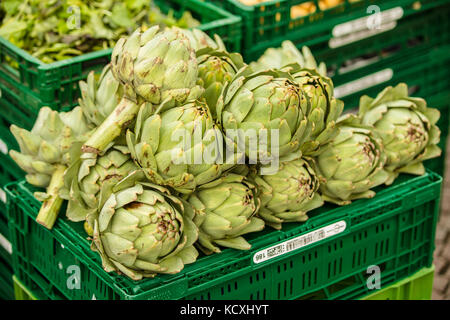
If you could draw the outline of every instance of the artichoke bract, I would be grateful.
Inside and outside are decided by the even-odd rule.
[[[247,250],[252,247],[241,235],[262,230],[264,227],[264,222],[255,216],[260,206],[260,201],[256,194],[255,186],[246,179],[245,176],[230,173],[224,175],[218,179],[207,184],[200,186],[194,193],[190,195],[187,201],[191,204],[194,209],[195,215],[194,222],[199,228],[199,235],[198,244],[201,250],[207,254],[221,251],[219,246],[233,248],[241,250]]]
[[[114,145],[101,155],[89,153],[84,153],[68,168],[64,177],[65,187],[61,190],[60,194],[62,198],[68,200],[68,205],[66,215],[71,221],[83,221],[91,215],[96,213],[98,208],[100,196],[102,192],[106,192],[133,171],[138,169],[131,157],[129,150],[126,146]],[[92,221],[89,219],[90,228],[93,228]]]
[[[277,172],[270,174],[260,175],[255,167],[253,167],[250,174],[250,178],[257,186],[261,203],[261,208],[258,214],[267,224],[276,229],[281,229],[282,223],[291,222],[302,222],[308,219],[307,212],[319,207],[324,203],[318,192],[320,184],[316,173],[309,163],[314,160],[307,158],[292,159],[292,160],[281,162]]]
[[[425,174],[425,169],[422,162],[428,159],[440,156],[442,151],[437,145],[440,139],[440,131],[436,124],[440,116],[439,110],[432,108],[428,108],[425,100],[421,98],[411,97],[408,96],[408,89],[406,84],[401,83],[394,87],[388,87],[378,94],[375,99],[365,96],[361,97],[359,111],[363,123],[372,126],[382,139],[387,158],[385,168],[390,175],[385,184],[390,185],[400,173],[406,173],[420,175]]]
[[[260,71],[271,69],[281,69],[287,65],[297,63],[303,68],[306,68],[311,70],[315,70],[322,76],[326,76],[326,66],[324,62],[322,62],[318,65],[313,55],[308,47],[304,46],[303,45],[301,53],[291,41],[287,40],[282,43],[281,48],[269,48],[264,53],[257,61],[252,63],[251,65],[255,70]]]
[[[189,41],[191,47],[196,51],[207,47],[216,50],[221,50],[226,51],[225,46],[221,38],[217,35],[214,36],[214,40],[201,30],[195,28],[191,29],[179,29],[183,34]]]
[[[303,154],[313,156],[320,152],[320,148],[328,143],[337,135],[336,122],[339,117],[342,113],[344,106],[343,101],[336,99],[333,95],[334,87],[330,78],[321,75],[314,70],[301,68],[298,64],[286,66],[284,70],[289,70],[295,80],[300,86],[302,90],[309,99],[310,103],[310,108],[307,117],[312,126],[311,133],[306,142],[302,145],[301,149]]]
[[[224,156],[224,148],[223,135],[213,120],[206,103],[196,100],[168,110],[161,113],[157,112],[149,117],[146,109],[142,108],[137,116],[135,130],[127,130],[127,143],[133,158],[145,173],[147,178],[154,183],[171,187],[182,193],[190,193],[198,186],[210,182],[235,165],[234,161],[226,160]]]
[[[86,140],[91,129],[86,120],[80,107],[75,108],[69,112],[60,112],[54,111],[47,107],[40,108],[40,110],[35,123],[31,131],[12,125],[10,129],[15,138],[19,144],[20,152],[13,150],[9,153],[12,158],[26,174],[26,179],[28,183],[38,187],[47,187],[50,181],[52,175],[55,170],[57,165],[69,165],[71,161],[71,153],[69,152],[74,144]]]
[[[206,89],[203,95],[209,107],[213,117],[217,117],[216,109],[217,101],[222,91],[224,84],[231,81],[233,76],[245,65],[243,61],[242,56],[238,53],[229,53],[222,50],[215,50],[211,48],[205,48],[197,51],[198,69],[199,77],[197,83],[199,85]]]
[[[306,118],[309,107],[309,102],[291,76],[286,72],[276,70],[264,71],[255,73],[249,66],[245,66],[235,75],[229,84],[225,86],[217,104],[217,117],[222,126],[228,145],[235,145],[239,152],[244,152],[251,163],[266,163],[278,157],[282,157],[298,150],[309,133],[311,128]]]
[[[87,77],[87,81],[80,81],[79,84],[82,97],[78,100],[84,114],[89,121],[96,126],[98,126],[109,116],[119,103],[123,94],[123,90],[120,82],[116,80],[112,73],[110,65],[109,63],[103,70],[98,80],[95,79],[95,75],[92,70]]]
[[[191,46],[189,41],[181,30],[175,27],[160,30],[159,26],[154,26],[143,32],[139,28],[130,36],[119,40],[113,50],[111,60],[111,65],[114,76],[124,84],[125,94],[133,101],[138,103],[139,97],[153,104],[159,104],[168,99],[180,103],[184,102],[188,97],[196,99],[202,90],[196,85],[198,68],[194,49]]]
[[[122,273],[135,280],[139,280],[145,277],[153,277],[157,274],[171,274],[180,272],[186,264],[193,263],[199,254],[193,245],[198,238],[198,230],[193,221],[194,215],[193,210],[188,203],[170,194],[169,189],[146,182],[140,182],[138,171],[132,173],[115,186],[100,208],[98,216],[94,221],[93,241],[91,247],[95,251],[100,253],[104,269],[108,272],[116,271]]]
[[[315,168],[322,180],[320,190],[324,200],[330,202],[340,205],[345,205],[350,203],[353,199],[368,198],[372,198],[376,193],[370,189],[382,184],[387,180],[388,174],[384,169],[386,157],[380,137],[374,132],[370,126],[361,124],[361,120],[353,114],[349,114],[341,117],[338,121],[339,133],[332,143],[326,146],[323,151],[316,159],[316,164]]]

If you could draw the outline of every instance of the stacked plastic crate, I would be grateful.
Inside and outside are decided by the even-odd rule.
[[[80,94],[78,85],[79,81],[85,79],[91,70],[100,71],[110,61],[111,49],[86,54],[70,59],[48,64],[43,63],[17,47],[0,37],[0,173],[0,298],[13,298],[11,243],[8,227],[6,208],[6,195],[3,188],[7,183],[23,178],[24,174],[8,155],[9,150],[13,149],[18,150],[18,146],[9,129],[10,125],[14,124],[30,130],[41,106],[48,106],[56,110],[69,110],[77,105]],[[185,10],[189,10],[202,24],[199,28],[210,34],[218,34],[222,36],[227,47],[240,52],[241,36],[241,19],[211,4],[196,0],[183,1],[183,5],[173,1],[161,1],[159,4],[163,12],[171,11],[176,16],[181,15]]]
[[[247,251],[228,249],[219,254],[203,256],[176,275],[164,275],[135,282],[126,277],[103,271],[98,255],[90,250],[90,245],[82,225],[68,221],[63,215],[59,219],[51,232],[34,222],[40,204],[32,195],[34,189],[23,182],[9,184],[6,188],[10,205],[9,216],[14,255],[14,275],[29,288],[42,288],[50,299],[85,299],[297,299],[303,297],[319,297],[323,299],[357,299],[369,294],[371,289],[368,285],[375,265],[383,288],[432,265],[435,231],[439,207],[440,192],[442,178],[431,172],[419,177],[403,175],[389,188],[378,188],[376,198],[355,201],[344,208],[328,205],[312,212],[308,221],[301,224],[290,224],[280,231],[266,230],[249,236],[252,249]]]

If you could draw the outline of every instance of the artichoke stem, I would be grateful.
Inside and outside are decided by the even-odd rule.
[[[52,229],[53,226],[56,220],[63,202],[63,199],[59,197],[59,191],[64,185],[63,179],[66,168],[64,165],[58,165],[56,169],[51,178],[49,186],[47,188],[47,192],[48,198],[43,202],[38,215],[36,221],[48,229]]]
[[[82,147],[82,152],[92,153],[96,153],[98,154],[105,150],[106,147],[122,133],[123,129],[127,127],[137,114],[139,110],[139,105],[132,102],[124,98],[123,98],[114,110],[102,123],[94,132]]]

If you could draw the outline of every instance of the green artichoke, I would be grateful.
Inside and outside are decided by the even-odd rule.
[[[58,165],[69,165],[71,161],[71,151],[72,146],[87,139],[90,129],[86,120],[80,107],[75,108],[69,112],[60,112],[54,111],[47,107],[40,108],[40,110],[31,132],[13,125],[9,128],[19,144],[20,152],[12,150],[9,153],[12,159],[27,173],[26,178],[27,182],[35,186],[42,187],[48,187],[53,173]]]
[[[420,175],[425,173],[425,169],[422,162],[428,159],[440,156],[442,151],[437,145],[440,139],[440,131],[436,124],[440,116],[439,110],[432,108],[428,108],[425,100],[421,98],[409,97],[407,85],[402,82],[395,87],[388,87],[378,94],[375,99],[365,96],[361,97],[359,111],[363,123],[372,126],[382,139],[387,157],[385,168],[390,175],[385,184],[390,185],[400,173],[406,173]]]
[[[198,230],[193,221],[194,212],[188,203],[170,194],[168,190],[160,186],[145,182],[141,182],[139,172],[134,172],[113,187],[110,194],[100,206],[98,216],[94,222],[93,242],[91,248],[100,253],[104,269],[108,272],[115,271],[126,275],[134,280],[139,280],[145,277],[153,277],[157,274],[172,274],[180,272],[185,264],[194,263],[199,254],[193,245],[198,237]]]
[[[322,62],[318,65],[309,48],[305,46],[302,47],[302,51],[301,53],[291,41],[285,40],[280,48],[269,48],[264,53],[257,61],[252,63],[252,68],[257,71],[261,71],[269,69],[281,69],[287,65],[297,63],[303,68],[306,68],[311,70],[315,70],[322,76],[326,76],[326,66],[324,62]]]
[[[217,101],[222,91],[224,84],[231,81],[233,76],[245,65],[243,61],[242,56],[238,53],[228,53],[222,50],[218,51],[210,48],[205,48],[197,51],[198,71],[199,76],[197,84],[206,89],[203,95],[210,109],[213,119],[217,117],[216,109]]]
[[[298,150],[308,136],[311,128],[306,118],[310,106],[307,97],[303,94],[293,78],[286,72],[275,70],[266,71],[254,73],[250,66],[245,66],[235,75],[229,84],[225,86],[217,104],[217,117],[223,128],[229,145],[234,144],[239,151],[245,153],[251,163],[266,162],[277,157],[282,157]]]
[[[37,216],[36,221],[49,229],[53,227],[63,201],[58,194],[63,185],[63,177],[66,169],[78,156],[82,142],[86,140],[92,132],[79,106],[68,112],[60,112],[54,111],[47,107],[42,107],[39,113],[31,132],[13,125],[9,128],[19,144],[20,152],[13,150],[9,153],[12,158],[26,173],[26,182],[39,187],[47,187],[46,192],[35,192],[34,196],[43,203]]]
[[[284,70],[289,70],[295,80],[300,86],[305,95],[309,98],[310,104],[310,109],[307,117],[312,126],[311,134],[301,149],[303,154],[312,156],[316,155],[320,152],[320,148],[330,142],[338,133],[336,126],[336,121],[342,113],[344,106],[343,101],[334,98],[333,93],[334,89],[333,84],[330,78],[321,75],[314,70],[301,68],[295,64],[287,66]]]
[[[180,29],[175,27],[160,30],[159,26],[154,26],[142,33],[140,28],[127,38],[121,38],[114,47],[111,59],[111,68],[114,76],[124,84],[125,94],[133,101],[137,103],[139,97],[153,104],[159,104],[167,99],[181,104],[187,99],[195,99],[202,93],[201,89],[196,85],[198,69],[195,52],[191,47],[189,41]]]
[[[320,190],[324,200],[340,205],[349,204],[352,200],[362,198],[372,198],[376,193],[370,189],[384,183],[388,177],[388,173],[384,169],[386,158],[382,142],[378,135],[369,126],[361,124],[361,120],[353,114],[342,116],[338,121],[339,133],[332,143],[325,147],[323,151],[317,158],[315,163],[317,164],[315,168],[322,180]]]
[[[83,221],[88,217],[97,212],[100,195],[111,188],[133,171],[138,169],[131,158],[129,150],[126,146],[114,145],[101,155],[89,153],[83,153],[78,160],[73,163],[68,169],[64,178],[66,187],[61,190],[60,195],[63,199],[69,200],[66,214],[69,219],[73,221]],[[89,222],[91,228],[93,227],[91,218]]]
[[[248,233],[259,231],[264,228],[264,222],[255,216],[260,206],[260,201],[256,194],[255,186],[248,181],[244,176],[230,173],[224,175],[218,179],[198,187],[194,193],[189,196],[188,201],[194,209],[196,215],[194,221],[199,228],[199,235],[198,244],[201,250],[208,254],[214,252],[220,252],[219,246],[227,247],[242,250],[248,250],[252,246],[241,236]]]
[[[313,160],[309,158],[299,158],[295,159],[294,155],[292,160],[281,162],[276,173],[262,175],[257,172],[257,168],[253,167],[250,174],[250,178],[256,185],[258,189],[261,202],[261,208],[258,214],[267,224],[276,229],[281,229],[282,223],[289,222],[301,222],[308,219],[307,212],[319,207],[323,205],[323,201],[318,191],[320,185],[318,177],[316,173],[310,164]]]
[[[96,126],[99,126],[113,111],[119,103],[123,95],[123,91],[122,87],[112,74],[110,64],[108,64],[103,70],[98,80],[95,79],[95,75],[93,71],[90,72],[87,78],[87,82],[81,80],[79,83],[82,98],[79,99],[79,104],[85,116],[90,122]]]
[[[217,178],[225,171],[233,167],[235,162],[223,159],[223,135],[214,122],[206,104],[197,100],[181,106],[172,108],[161,113],[157,112],[150,116],[151,112],[147,112],[143,107],[138,114],[134,131],[127,130],[127,143],[133,158],[143,170],[150,181],[159,185],[170,186],[183,193],[190,193],[198,186],[209,182]],[[164,109],[163,104],[159,108]]]

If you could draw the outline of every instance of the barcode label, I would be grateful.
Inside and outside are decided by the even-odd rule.
[[[392,69],[388,68],[377,72],[361,78],[347,83],[339,86],[335,87],[334,92],[334,96],[337,98],[341,98],[358,92],[391,80],[393,78],[394,72]]]
[[[0,151],[5,154],[8,154],[8,148],[5,142],[1,139],[0,140]]]
[[[261,250],[254,254],[253,258],[253,262],[257,264],[298,249],[309,245],[343,232],[346,228],[346,222],[342,220],[327,226],[308,233],[304,235],[294,238],[273,246],[265,249]]]

